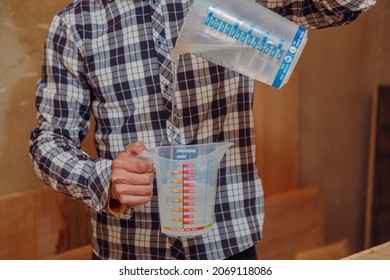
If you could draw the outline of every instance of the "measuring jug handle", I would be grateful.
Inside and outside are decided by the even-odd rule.
[[[151,156],[151,152],[150,152],[146,150],[145,150],[140,153],[134,156],[134,158],[135,158],[151,162],[153,162],[153,157]]]

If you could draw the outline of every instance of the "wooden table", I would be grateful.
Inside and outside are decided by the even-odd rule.
[[[385,243],[384,243],[355,254],[348,257],[344,258],[344,260],[390,260],[390,241]]]

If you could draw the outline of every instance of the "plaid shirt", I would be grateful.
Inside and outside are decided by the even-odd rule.
[[[156,185],[152,200],[143,207],[130,209],[117,217],[103,210],[107,202],[112,162],[128,143],[140,140],[146,143],[147,147],[169,145],[172,126],[170,122],[172,89],[172,70],[169,52],[173,49],[181,26],[191,4],[190,0],[147,0],[143,1],[115,0],[86,1],[76,0],[55,16],[48,32],[43,59],[42,76],[37,89],[36,105],[38,112],[38,125],[31,134],[30,154],[36,173],[42,180],[53,188],[87,204],[90,208],[93,230],[92,244],[95,254],[103,259],[223,259],[251,247],[261,239],[264,214],[263,192],[255,162],[255,147],[252,112],[253,80],[190,54],[183,55],[179,60],[175,113],[177,122],[173,124],[176,145],[230,141],[235,143],[227,152],[220,166],[215,212],[215,224],[209,234],[192,238],[172,238],[161,233],[160,228]],[[331,0],[323,1],[293,0],[281,1],[257,1],[309,29],[349,23],[376,1]],[[80,149],[80,143],[89,129],[91,113],[96,121],[95,140],[98,157],[94,159]]]

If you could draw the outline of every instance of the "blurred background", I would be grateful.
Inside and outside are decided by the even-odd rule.
[[[373,240],[372,205],[375,201],[369,172],[372,144],[373,94],[390,83],[389,55],[390,1],[379,0],[376,6],[351,25],[309,32],[307,45],[288,85],[279,91],[257,82],[255,96],[255,123],[258,151],[257,159],[269,207],[266,217],[264,246],[258,248],[264,258],[296,258],[297,252],[325,246],[343,241],[351,254],[386,240]],[[36,114],[34,104],[36,86],[39,78],[42,52],[45,37],[49,24],[55,13],[68,4],[70,0],[12,1],[0,0],[0,224],[0,259],[38,259],[47,258],[88,244],[90,237],[90,228],[87,208],[44,186],[35,176],[28,155],[30,133],[34,126]],[[280,235],[285,245],[298,244],[286,255],[282,254],[281,242],[275,239],[288,227],[292,235]],[[90,135],[83,144],[84,149],[93,156],[93,141]],[[308,235],[317,235],[312,244],[308,244]],[[299,218],[286,216],[296,211]],[[301,213],[308,213],[312,217],[306,217]],[[309,223],[300,227],[303,222]]]

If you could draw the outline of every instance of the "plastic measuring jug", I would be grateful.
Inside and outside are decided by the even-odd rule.
[[[171,53],[172,59],[182,54],[191,53],[215,63],[280,89],[289,79],[307,41],[307,30],[268,9],[252,0],[194,0],[185,19],[174,48]]]
[[[214,143],[183,146],[161,146],[150,149],[146,152],[142,153],[136,157],[147,159],[153,162],[155,166],[161,227],[162,232],[170,236],[174,236],[191,237],[208,233],[211,229],[214,222],[214,212],[217,183],[219,165],[227,149],[234,143],[228,142]]]

